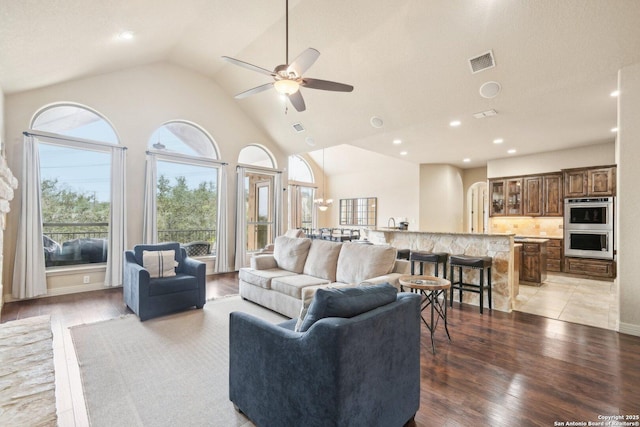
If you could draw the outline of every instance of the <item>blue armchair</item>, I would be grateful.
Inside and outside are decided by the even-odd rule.
[[[181,248],[179,243],[164,243],[155,245],[136,245],[133,250],[124,251],[123,291],[125,304],[138,315],[141,321],[191,307],[202,308],[206,300],[206,264],[187,257],[185,249]],[[175,269],[176,275],[171,277],[150,278],[150,274],[143,266],[143,251],[165,251],[168,250],[175,250],[175,260],[178,264]]]
[[[233,312],[230,316],[230,347],[229,394],[234,406],[260,427],[317,426],[327,427],[360,426],[400,427],[412,421],[419,407],[420,391],[420,298],[417,294],[398,293],[391,302],[352,317],[325,317],[318,320],[305,332],[294,332],[295,319],[275,325],[243,312]]]

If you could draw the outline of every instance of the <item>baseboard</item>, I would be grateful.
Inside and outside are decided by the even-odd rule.
[[[110,289],[114,287],[108,287],[101,283],[94,283],[92,284],[85,284],[73,286],[60,287],[47,290],[47,294],[36,297],[34,298],[43,298],[56,296],[70,294],[78,293],[101,290]],[[4,302],[22,301],[24,299],[13,298],[12,294],[4,294]],[[121,286],[113,286],[116,287],[122,287]]]
[[[640,336],[640,325],[626,323],[620,322],[619,325],[619,332],[627,334],[636,336]]]

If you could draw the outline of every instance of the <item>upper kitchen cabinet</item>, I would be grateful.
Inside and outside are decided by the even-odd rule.
[[[543,180],[542,176],[523,177],[524,195],[524,207],[523,214],[527,216],[539,216],[543,215],[543,207],[542,184]]]
[[[490,210],[490,216],[505,216],[505,196],[506,192],[505,185],[505,180],[490,180],[489,185],[491,201]]]
[[[563,177],[561,173],[543,175],[543,188],[542,192],[543,198],[543,215],[548,216],[563,216]]]
[[[616,192],[616,166],[604,166],[590,168],[568,169],[563,171],[564,177],[564,197],[614,196]]]
[[[515,215],[522,215],[523,210],[522,197],[522,179],[518,178],[506,179],[506,198],[507,202],[506,215],[510,216]]]

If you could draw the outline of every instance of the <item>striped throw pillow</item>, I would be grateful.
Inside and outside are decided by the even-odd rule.
[[[158,278],[171,277],[176,275],[175,271],[175,267],[177,267],[178,263],[175,259],[175,250],[157,251],[145,251],[143,253],[143,266],[149,273],[151,278]]]

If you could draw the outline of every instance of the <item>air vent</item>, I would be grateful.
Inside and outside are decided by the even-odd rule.
[[[472,73],[477,73],[484,70],[495,67],[495,63],[492,51],[491,50],[481,55],[470,59],[469,58],[469,62],[471,69]]]
[[[305,130],[305,129],[301,123],[296,123],[292,125],[293,129],[298,133],[304,132]]]
[[[497,115],[497,111],[493,109],[489,110],[487,110],[482,112],[474,113],[473,116],[474,118],[479,119],[483,118]]]

